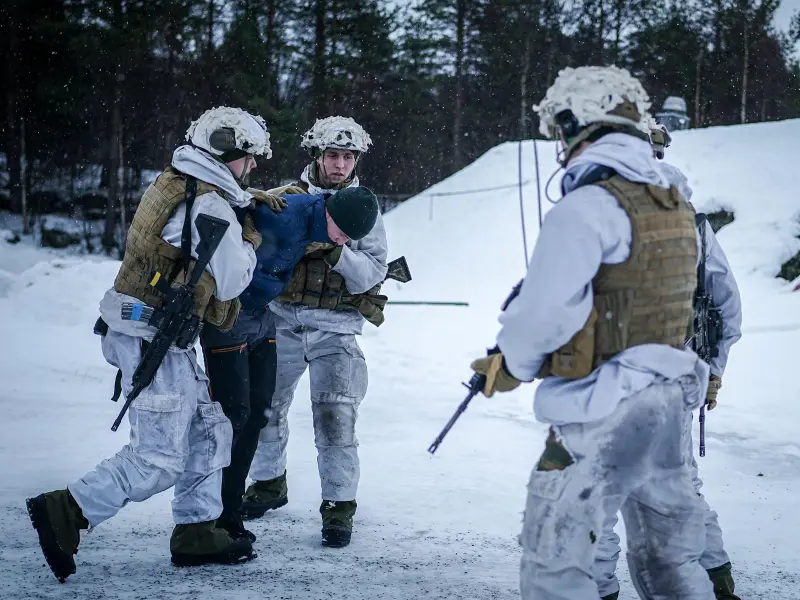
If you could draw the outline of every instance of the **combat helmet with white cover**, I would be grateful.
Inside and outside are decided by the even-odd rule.
[[[606,134],[615,131],[629,134],[650,142],[647,113],[651,104],[647,94],[639,81],[626,70],[613,66],[603,67],[589,66],[576,68],[566,68],[562,70],[540,104],[533,107],[540,117],[540,132],[552,139],[560,139],[564,145],[564,155],[560,162],[564,166],[582,142],[592,142]]]
[[[270,137],[266,123],[262,117],[251,114],[239,108],[220,106],[206,111],[196,120],[192,122],[186,133],[186,138],[193,146],[205,151],[225,164],[248,155],[255,156],[263,156],[268,159],[272,156]]]
[[[302,135],[301,147],[305,148],[314,158],[319,158],[325,150],[330,148],[353,151],[357,161],[361,154],[367,151],[372,142],[371,138],[361,126],[353,118],[337,116],[332,116],[322,119],[317,119],[312,127]]]

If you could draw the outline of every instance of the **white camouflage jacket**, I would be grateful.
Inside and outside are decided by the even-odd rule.
[[[562,184],[566,195],[548,212],[535,245],[528,270],[519,294],[500,317],[501,330],[496,339],[512,375],[523,381],[533,380],[546,357],[569,340],[585,324],[593,304],[592,281],[601,264],[620,264],[630,256],[632,228],[626,213],[611,194],[598,186],[589,185],[574,189],[574,183],[587,171],[597,165],[609,166],[627,180],[668,187],[668,183],[660,172],[647,142],[628,135],[608,134],[591,145],[568,165]],[[673,380],[686,375],[692,383],[686,397],[686,407],[692,410],[704,401],[710,368],[689,349],[679,350],[665,345],[649,344],[629,348],[602,365],[585,378],[576,380],[548,376],[535,390],[534,411],[538,420],[554,424],[585,423],[604,418],[612,414],[621,400],[660,380]]]
[[[711,295],[715,306],[720,310],[723,323],[723,329],[718,356],[711,359],[711,373],[721,377],[724,373],[731,347],[741,338],[742,310],[741,296],[734,276],[725,254],[710,224],[706,223],[704,227],[705,235],[705,287]],[[685,175],[676,167],[667,163],[658,163],[661,172],[669,183],[676,186],[687,200],[691,200],[693,192]],[[701,244],[700,233],[698,229],[698,244]]]
[[[229,226],[220,244],[211,259],[206,269],[216,280],[216,297],[223,301],[238,297],[251,281],[257,258],[251,244],[242,239],[242,229],[232,208],[248,206],[252,196],[241,189],[226,166],[200,150],[187,145],[177,148],[173,155],[172,166],[176,169],[220,188],[225,193],[224,201],[215,191],[197,196],[192,208],[192,257],[197,257],[196,247],[199,240],[199,235],[194,220],[200,212],[229,221]],[[139,302],[139,300],[117,292],[112,288],[106,292],[100,304],[101,316],[111,329],[129,335],[152,339],[155,329],[143,322],[121,319],[121,307],[124,302]],[[175,247],[180,247],[182,231],[186,209],[183,202],[172,215],[162,231],[161,238]]]

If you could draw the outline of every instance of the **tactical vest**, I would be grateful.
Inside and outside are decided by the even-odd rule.
[[[164,296],[154,285],[162,277],[170,278],[170,282],[183,283],[187,274],[181,268],[182,251],[161,239],[161,234],[170,217],[184,199],[186,186],[186,176],[169,166],[146,190],[135,213],[128,233],[124,257],[113,286],[117,292],[131,296],[154,308],[162,308]],[[215,298],[216,282],[208,271],[204,271],[196,287],[193,315],[224,330],[232,328],[241,308],[238,299],[221,302]],[[222,190],[197,179],[197,196],[213,191],[223,196]],[[195,261],[190,260],[188,272],[193,268]]]
[[[613,195],[629,217],[632,228],[632,241],[629,259],[618,265],[602,264],[592,281],[594,297],[593,307],[585,325],[571,340],[548,357],[539,374],[540,378],[553,375],[572,379],[583,378],[599,366],[627,348],[645,344],[661,344],[680,349],[684,344],[687,325],[693,317],[693,296],[696,285],[697,246],[693,212],[676,187],[665,188],[630,182],[616,175],[605,181],[595,183]]]
[[[380,294],[381,283],[362,294],[350,294],[347,290],[344,278],[325,261],[324,257],[335,245],[314,242],[307,247],[305,256],[295,267],[290,282],[277,299],[278,302],[301,304],[309,307],[344,311],[355,310],[364,316],[366,320],[376,326],[380,326],[384,321],[383,310],[389,297]]]
[[[276,300],[283,303],[300,304],[314,308],[322,308],[345,311],[352,310],[358,311],[369,322],[378,327],[385,321],[383,310],[388,300],[387,296],[380,294],[381,284],[376,285],[365,293],[353,295],[348,292],[344,278],[330,267],[323,257],[334,248],[334,245],[315,242],[306,247],[305,255],[295,267],[290,282]],[[275,194],[307,194],[307,185],[303,182],[295,182],[269,191]]]

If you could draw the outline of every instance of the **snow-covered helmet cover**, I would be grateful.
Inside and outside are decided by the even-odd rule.
[[[195,146],[207,151],[215,156],[220,157],[227,152],[236,150],[252,155],[265,156],[268,160],[272,155],[269,133],[264,119],[257,115],[253,115],[241,109],[221,106],[206,111],[196,120],[192,122],[186,133],[186,139]]]
[[[315,150],[323,151],[328,148],[333,148],[352,151],[361,153],[366,152],[372,141],[370,137],[360,125],[353,118],[337,116],[333,116],[322,119],[317,119],[313,127],[302,135],[301,146],[311,152]]]
[[[604,67],[591,66],[575,68],[566,68],[560,71],[554,83],[547,91],[544,99],[532,108],[540,115],[540,133],[552,138],[557,137],[556,116],[567,110],[571,111],[581,128],[597,123],[606,123],[634,127],[649,136],[646,113],[651,104],[647,94],[639,81],[626,70],[613,66]]]

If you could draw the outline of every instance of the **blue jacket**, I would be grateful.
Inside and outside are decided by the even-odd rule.
[[[262,243],[256,251],[257,263],[251,283],[240,297],[243,308],[247,311],[264,307],[282,292],[290,280],[295,266],[304,256],[306,246],[312,242],[334,243],[328,237],[324,195],[316,195],[292,194],[287,205],[281,212],[274,212],[266,205],[259,203],[253,213],[253,217],[256,227],[262,235]]]

